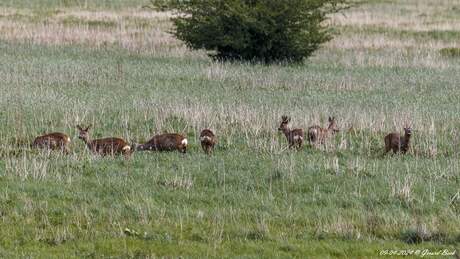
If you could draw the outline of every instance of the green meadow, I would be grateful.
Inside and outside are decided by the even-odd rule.
[[[331,17],[336,37],[302,64],[290,65],[275,64],[219,63],[208,58],[205,52],[190,50],[171,35],[170,13],[158,13],[142,7],[149,1],[107,0],[60,0],[26,1],[0,0],[0,258],[90,258],[223,257],[372,258],[391,250],[418,250],[459,252],[460,242],[460,1],[444,0],[436,1],[420,0],[368,1]],[[137,152],[130,158],[93,156],[77,136],[76,124],[92,125],[91,138],[121,137],[132,143],[142,143],[159,133],[178,132],[187,135],[189,146],[187,154],[173,153]],[[277,130],[282,115],[290,115],[293,127],[306,129],[316,124],[326,127],[328,116],[336,116],[341,131],[317,148],[305,144],[301,151],[288,150],[286,138]],[[36,136],[54,131],[67,133],[72,139],[70,155],[32,149],[30,145]],[[390,132],[402,132],[406,124],[414,128],[410,152],[405,155],[385,155],[383,137]],[[219,140],[213,155],[204,155],[199,142],[199,132],[208,127],[215,131]]]

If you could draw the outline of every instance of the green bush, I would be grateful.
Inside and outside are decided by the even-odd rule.
[[[336,12],[346,7],[346,0],[212,0],[152,0],[152,5],[156,8],[174,11],[177,15],[172,19],[175,26],[174,35],[179,39],[183,41],[192,49],[205,49],[211,51],[210,55],[218,59],[226,60],[231,59],[255,61],[268,63],[283,61],[299,62],[313,53],[323,43],[331,40],[331,32],[325,23],[328,14]]]

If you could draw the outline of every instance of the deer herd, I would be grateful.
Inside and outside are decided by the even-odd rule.
[[[143,144],[129,144],[122,138],[111,137],[98,139],[91,139],[89,132],[91,126],[84,127],[77,125],[76,127],[79,131],[78,138],[82,140],[90,151],[95,154],[102,155],[123,155],[128,158],[135,151],[172,151],[176,150],[182,153],[186,153],[187,149],[188,141],[184,135],[176,133],[168,133],[156,135]],[[33,147],[50,150],[59,150],[66,154],[70,153],[69,145],[72,139],[66,134],[56,132],[36,137],[32,145]],[[329,124],[327,128],[323,128],[318,125],[314,125],[308,128],[307,133],[307,139],[310,145],[315,146],[322,145],[329,138],[339,131],[335,117],[328,117]],[[404,137],[397,133],[390,133],[384,137],[385,153],[387,153],[391,150],[395,153],[400,153],[405,154],[409,149],[412,130],[410,127],[404,127]],[[291,129],[289,125],[291,118],[287,116],[282,116],[280,125],[278,130],[284,134],[287,140],[289,148],[295,148],[298,150],[302,147],[304,140],[304,130],[300,128]],[[202,129],[199,139],[203,150],[206,154],[211,154],[217,142],[217,138],[214,132],[209,129]]]

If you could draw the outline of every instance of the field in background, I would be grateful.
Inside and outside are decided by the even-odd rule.
[[[330,18],[339,34],[303,65],[282,66],[276,65],[223,64],[210,61],[203,51],[191,51],[167,33],[171,25],[167,19],[170,15],[142,9],[143,1],[113,0],[99,1],[69,0],[21,1],[0,0],[0,250],[0,257],[101,256],[238,256],[377,256],[383,249],[460,249],[460,58],[458,50],[460,46],[460,1],[448,0],[373,1]],[[189,153],[136,153],[131,160],[93,157],[76,137],[75,124],[93,124],[92,137],[118,136],[137,143],[147,140],[155,133],[176,131],[187,134],[190,146]],[[316,123],[325,126],[328,116],[337,116],[342,131],[324,147],[317,149],[306,147],[300,152],[289,152],[285,138],[276,131],[282,114],[291,115],[293,126],[305,128]],[[34,136],[51,131],[61,131],[73,136],[71,156],[41,153],[28,147]],[[407,123],[414,129],[413,148],[408,156],[383,156],[383,136],[390,131],[401,131]],[[221,141],[214,155],[208,158],[200,149],[197,136],[203,127],[212,127]]]

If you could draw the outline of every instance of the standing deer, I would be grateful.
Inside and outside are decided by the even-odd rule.
[[[41,136],[36,137],[32,145],[32,147],[40,148],[43,149],[56,150],[60,150],[64,153],[66,154],[70,153],[68,146],[71,142],[71,140],[69,136],[63,133],[53,132],[55,133],[52,133]]]
[[[215,145],[217,142],[217,138],[213,132],[209,129],[205,129],[201,131],[200,136],[200,140],[203,151],[207,154],[213,153],[212,152],[213,150]]]
[[[167,133],[165,134],[156,135],[149,140],[149,141],[144,144],[138,145],[136,151],[170,151],[177,150],[182,153],[186,153],[187,145],[188,143],[187,138],[180,134],[172,133]]]
[[[310,144],[324,144],[326,139],[330,136],[338,132],[339,132],[339,130],[337,126],[335,117],[329,117],[328,122],[329,120],[329,124],[328,128],[323,128],[318,125],[315,125],[308,128],[308,139]]]
[[[412,134],[412,130],[411,127],[405,127],[404,130],[405,134],[402,138],[399,133],[391,133],[385,136],[384,140],[385,144],[385,153],[387,153],[391,150],[395,153],[401,152],[400,153],[404,154],[409,150],[410,146],[410,139]]]
[[[130,145],[124,140],[120,138],[114,138],[114,137],[99,139],[91,140],[89,134],[89,130],[91,126],[86,127],[85,129],[78,125],[76,126],[79,131],[79,139],[83,140],[90,151],[95,154],[104,155],[109,155],[122,154],[129,157],[134,150],[132,150]]]
[[[280,125],[278,129],[279,131],[283,132],[286,137],[289,144],[289,148],[291,148],[295,146],[299,150],[302,146],[304,137],[304,133],[303,129],[298,128],[294,129],[290,129],[288,125],[291,119],[287,116],[282,116],[282,119]]]

